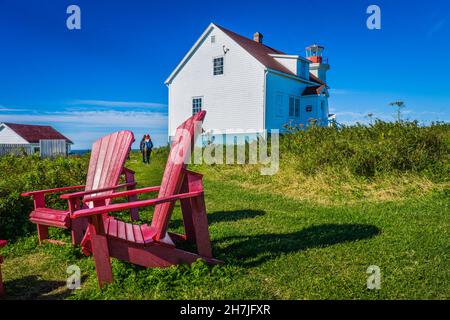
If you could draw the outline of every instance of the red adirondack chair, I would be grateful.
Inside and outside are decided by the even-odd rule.
[[[194,128],[203,121],[206,111],[196,114],[184,122],[177,130],[163,176],[161,186],[138,189],[101,195],[90,198],[91,201],[104,201],[127,196],[159,191],[158,197],[150,200],[131,201],[127,203],[119,203],[84,209],[74,210],[71,214],[74,219],[89,217],[89,225],[87,234],[90,238],[90,244],[84,242],[84,249],[93,253],[99,285],[112,282],[113,278],[111,268],[110,257],[112,257],[146,267],[165,267],[182,263],[191,263],[200,258],[211,264],[222,263],[212,257],[212,253],[203,191],[202,175],[186,169],[185,161],[189,156],[198,131]],[[144,224],[140,225],[124,222],[104,214],[111,212],[143,207],[155,206],[151,225]],[[183,235],[168,232],[168,225],[176,200],[180,200],[185,231]],[[198,253],[193,253],[177,248],[173,241],[192,241],[196,243]]]
[[[3,258],[4,257],[0,256],[0,297],[3,297],[5,294],[5,292],[2,279],[1,265],[3,262]],[[0,248],[6,246],[7,242],[6,240],[0,240]]]
[[[87,218],[75,220],[71,219],[70,212],[80,208],[78,200],[80,198],[87,199],[94,195],[108,195],[121,188],[125,188],[128,190],[133,190],[136,184],[134,180],[134,172],[124,167],[125,162],[134,139],[132,131],[119,131],[104,137],[98,140],[93,144],[87,176],[86,185],[75,186],[28,192],[22,194],[22,196],[32,196],[34,199],[34,209],[30,215],[30,221],[37,225],[39,242],[48,239],[48,227],[55,227],[67,229],[71,229],[72,235],[72,243],[76,245],[80,244],[82,240],[88,224]],[[59,210],[45,207],[45,194],[64,192],[77,189],[85,189],[83,191],[61,195],[61,198],[68,200],[68,210]],[[108,199],[102,202],[83,201],[82,208],[85,208],[108,204],[110,200]],[[136,220],[139,218],[137,209],[130,210],[131,219]],[[125,176],[125,183],[118,184],[121,175]],[[137,199],[135,195],[130,195],[128,200],[133,201]]]

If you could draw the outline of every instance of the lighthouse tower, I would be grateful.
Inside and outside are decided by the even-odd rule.
[[[306,47],[306,58],[311,61],[310,66],[310,72],[321,80],[326,83],[326,74],[330,67],[328,63],[328,58],[324,58],[323,55],[324,47],[316,44]]]

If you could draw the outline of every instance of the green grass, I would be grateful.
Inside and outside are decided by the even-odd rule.
[[[413,174],[403,174],[380,177],[370,180],[341,174],[326,180],[317,175],[303,176],[298,172],[298,183],[293,185],[291,166],[285,160],[278,175],[271,177],[257,176],[257,168],[250,166],[197,166],[193,168],[205,174],[205,192],[214,256],[226,262],[223,266],[210,267],[198,261],[192,267],[180,266],[163,269],[144,269],[113,259],[114,283],[102,290],[98,289],[93,260],[83,256],[78,248],[48,244],[38,246],[36,234],[19,238],[2,251],[5,257],[3,272],[9,299],[240,299],[450,299],[450,216],[448,184]],[[159,184],[167,156],[165,150],[158,150],[150,165],[141,165],[138,154],[133,154],[127,165],[136,172],[140,187]],[[79,265],[83,278],[81,289],[72,291],[65,288],[67,265]],[[366,289],[367,269],[372,264],[381,268],[381,290]],[[176,206],[171,226],[171,230],[182,231],[180,209]],[[69,241],[69,235],[59,230],[52,230],[52,235]],[[142,220],[151,220],[151,210],[142,214]],[[378,193],[384,188],[390,188],[390,192]]]

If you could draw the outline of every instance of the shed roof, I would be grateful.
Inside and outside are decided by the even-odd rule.
[[[11,123],[3,123],[15,132],[24,139],[30,143],[38,143],[42,139],[61,139],[65,140],[69,143],[73,143],[72,141],[50,126],[35,125],[31,125]]]
[[[312,86],[306,87],[302,94],[304,96],[312,95],[316,95],[320,94],[325,87],[325,85],[322,85],[318,86]]]

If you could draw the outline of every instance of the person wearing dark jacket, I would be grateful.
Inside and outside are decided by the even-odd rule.
[[[142,155],[142,162],[144,163],[146,162],[145,159],[146,154],[145,153],[144,147],[146,136],[147,135],[144,135],[140,142],[140,151]]]
[[[150,158],[153,147],[153,144],[149,134],[147,134],[141,143],[142,148],[141,151],[143,155],[143,162],[149,164],[150,162]]]

